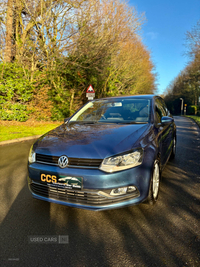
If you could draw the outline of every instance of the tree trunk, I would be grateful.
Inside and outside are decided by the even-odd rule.
[[[5,48],[5,52],[4,61],[7,62],[11,62],[12,60],[12,43],[13,25],[13,0],[8,0],[7,7],[7,14],[6,29],[6,33]]]
[[[73,88],[71,91],[70,105],[70,116],[73,114],[72,109],[74,98],[75,91]]]

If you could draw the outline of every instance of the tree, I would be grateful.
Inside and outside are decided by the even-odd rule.
[[[195,26],[189,31],[186,34],[186,45],[187,49],[188,49],[186,53],[192,58],[192,60],[198,59],[199,61],[200,53],[200,19]]]
[[[94,86],[97,98],[112,95],[128,94],[153,93],[155,89],[155,78],[154,67],[151,61],[149,52],[143,44],[139,35],[144,16],[138,14],[135,8],[130,8],[127,3],[116,0],[14,0],[7,0],[7,13],[0,13],[8,18],[1,23],[2,27],[1,36],[6,33],[5,41],[0,40],[2,59],[6,63],[11,62],[18,65],[23,72],[25,77],[34,87],[32,100],[29,98],[29,106],[41,105],[39,99],[43,98],[45,103],[51,100],[52,116],[55,120],[71,114],[86,101],[85,92],[90,83]],[[2,77],[4,77],[4,67],[2,67]],[[0,0],[3,6],[4,0]],[[2,81],[5,87],[6,81]]]
[[[186,55],[189,55],[190,60],[187,65],[180,74],[176,77],[174,81],[171,82],[167,89],[168,89],[165,99],[171,107],[174,106],[173,111],[178,114],[180,110],[179,104],[177,108],[175,107],[175,103],[180,103],[180,98],[183,98],[185,103],[189,105],[197,105],[199,100],[200,92],[200,21],[195,25],[192,29],[186,33],[186,49],[187,47]]]
[[[110,85],[109,92],[110,95],[115,94],[134,94],[153,93],[155,89],[155,76],[152,72],[154,68],[152,63],[150,60],[150,55],[138,37],[136,37],[122,44],[121,48],[115,57],[111,59],[113,60],[110,68],[110,72],[107,81]]]

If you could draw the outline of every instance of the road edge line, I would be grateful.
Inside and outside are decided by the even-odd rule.
[[[27,141],[39,138],[39,137],[43,135],[34,135],[36,136],[32,136],[20,138],[14,139],[3,141],[0,142],[0,146],[3,145],[15,143],[20,142]]]

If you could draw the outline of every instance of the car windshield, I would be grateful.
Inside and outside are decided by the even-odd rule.
[[[120,123],[124,124],[135,123],[148,123],[150,116],[150,99],[131,99],[109,100],[95,100],[88,103],[73,116],[72,117],[69,122],[90,123]]]

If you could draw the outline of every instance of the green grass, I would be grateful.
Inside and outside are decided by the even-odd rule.
[[[0,142],[3,141],[10,140],[18,138],[27,137],[37,135],[41,135],[53,129],[62,124],[62,122],[23,122],[10,122],[0,121]]]
[[[199,126],[200,126],[200,116],[190,115],[185,116],[191,118],[196,121]]]

